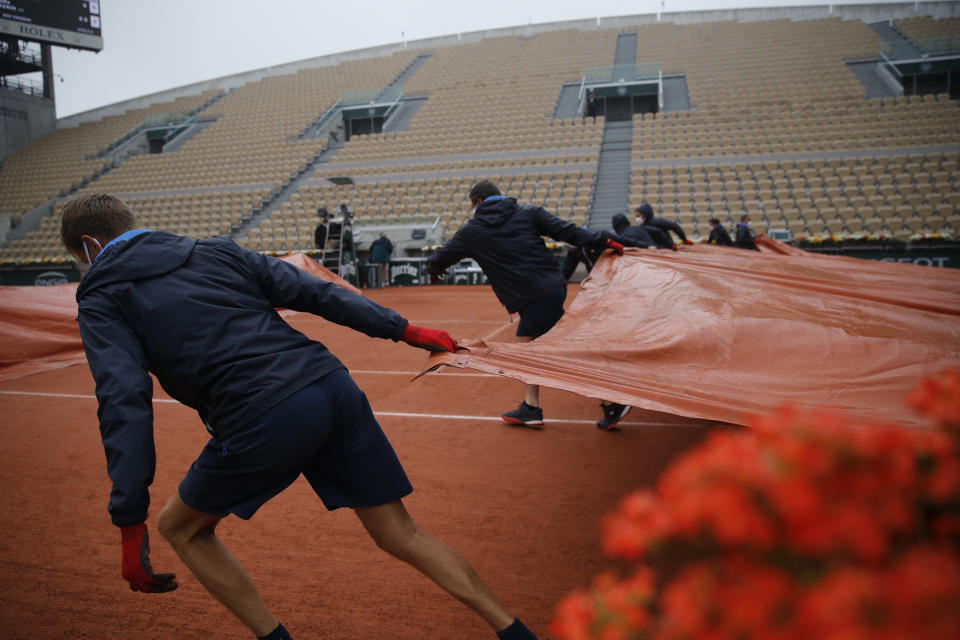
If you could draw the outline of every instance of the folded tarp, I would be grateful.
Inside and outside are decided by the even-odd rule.
[[[815,254],[763,238],[758,252],[706,245],[681,247],[680,252],[630,249],[621,258],[609,253],[599,260],[566,314],[551,331],[529,344],[465,342],[456,354],[431,354],[426,370],[443,365],[463,367],[660,412],[740,424],[751,414],[785,405],[842,407],[854,418],[924,424],[923,420],[905,407],[902,399],[923,374],[960,364],[960,271]]]
[[[46,287],[14,286],[0,287],[0,381],[84,362],[85,358],[77,324],[76,283]],[[301,254],[294,254],[281,258],[323,280],[334,282],[359,294],[359,290],[315,261]]]

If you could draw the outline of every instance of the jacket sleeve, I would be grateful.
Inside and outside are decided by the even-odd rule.
[[[580,227],[572,223],[564,221],[549,213],[541,207],[533,207],[531,214],[539,233],[564,242],[580,247],[601,247],[606,245],[606,238],[599,232]]]
[[[321,279],[283,261],[242,248],[243,257],[264,294],[273,306],[312,313],[340,325],[348,327],[372,337],[399,340],[408,322],[397,313],[347,289]]]
[[[687,242],[687,238],[681,226],[676,222],[664,219],[660,219],[658,225],[665,230],[673,231],[679,237],[682,242]]]
[[[463,239],[463,229],[461,229],[441,247],[433,252],[428,259],[428,268],[430,273],[434,274],[441,273],[447,268],[468,256],[466,244]]]
[[[139,338],[123,319],[112,314],[108,305],[85,301],[80,307],[79,322],[81,335],[88,362],[95,381],[101,437],[106,457],[107,471],[113,484],[108,507],[113,524],[120,526],[138,524],[146,519],[150,498],[148,489],[154,479],[155,465],[152,398],[153,387]]]

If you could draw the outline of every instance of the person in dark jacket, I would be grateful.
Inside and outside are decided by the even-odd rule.
[[[474,258],[491,283],[494,293],[510,314],[519,313],[520,319],[516,332],[516,342],[529,342],[550,330],[562,316],[567,284],[555,258],[545,246],[541,236],[545,236],[587,249],[611,248],[622,256],[623,245],[607,238],[603,234],[562,221],[539,206],[518,204],[514,198],[504,197],[493,182],[483,181],[474,184],[468,195],[474,210],[473,217],[427,259],[430,274],[441,274],[448,267],[467,257]],[[543,414],[539,402],[539,386],[526,384],[524,400],[517,409],[502,414],[503,420],[509,424],[538,428],[543,427]],[[597,425],[600,429],[612,429],[630,408],[623,405],[612,405],[619,409],[607,411]]]
[[[599,247],[587,247],[569,246],[564,262],[563,275],[565,280],[569,280],[581,262],[585,265],[588,274],[605,249],[606,245]],[[632,247],[645,248],[652,246],[652,242],[636,241],[616,235],[607,231],[599,231],[606,239],[617,242],[625,247]]]
[[[103,193],[76,197],[63,209],[61,234],[64,245],[79,261],[91,265],[77,288],[79,329],[96,388],[101,436],[113,487],[108,507],[113,523],[122,530],[122,574],[135,592],[166,592],[178,587],[173,574],[155,573],[150,564],[146,520],[155,465],[151,372],[170,396],[197,411],[211,438],[157,519],[158,530],[202,584],[259,638],[282,640],[291,637],[266,606],[249,576],[215,535],[218,522],[231,513],[246,519],[303,474],[328,509],[351,507],[380,547],[414,566],[475,610],[504,638],[530,640],[536,637],[504,608],[459,554],[422,531],[407,513],[400,498],[413,491],[403,469],[364,396],[339,360],[322,345],[290,327],[274,309],[281,307],[310,312],[369,335],[432,350],[456,350],[456,344],[446,332],[412,326],[396,312],[278,260],[241,248],[226,237],[198,240],[137,227],[135,216],[123,202]]]
[[[751,223],[749,214],[743,214],[736,228],[736,239],[735,246],[742,249],[753,250],[760,251],[755,243],[755,239],[751,227]]]
[[[372,263],[377,263],[381,265],[381,281],[383,286],[389,285],[389,264],[393,250],[393,246],[389,239],[383,231],[376,240],[371,243],[369,261]]]
[[[652,246],[659,248],[677,249],[666,233],[659,228],[654,226],[631,225],[625,213],[617,213],[612,220],[612,225],[618,237],[623,238],[628,241],[634,243],[628,246],[639,246],[645,242],[647,247]]]
[[[708,244],[713,244],[723,246],[733,246],[734,244],[729,235],[729,234],[717,218],[712,218],[708,221],[711,227],[711,231],[708,238]]]
[[[315,229],[315,248],[320,251],[324,251],[328,234],[329,216],[328,209],[324,206],[318,207],[319,222]]]
[[[678,223],[654,216],[652,206],[645,202],[635,209],[637,222],[642,226],[647,227],[649,233],[649,227],[657,228],[665,234],[668,238],[671,232],[677,236],[680,243],[687,244],[692,244],[687,238],[685,233],[682,228]],[[671,245],[674,244],[671,240]]]

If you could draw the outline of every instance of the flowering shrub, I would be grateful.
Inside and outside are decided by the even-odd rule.
[[[624,576],[609,573],[597,578],[591,589],[573,593],[560,602],[549,631],[560,640],[808,640],[871,640],[960,638],[960,370],[925,379],[906,399],[910,405],[941,425],[938,429],[905,428],[893,425],[854,425],[838,412],[785,410],[753,420],[750,430],[714,432],[703,444],[683,455],[664,472],[655,488],[632,492],[603,522],[604,552],[630,564]],[[670,572],[657,577],[647,561],[671,561]]]

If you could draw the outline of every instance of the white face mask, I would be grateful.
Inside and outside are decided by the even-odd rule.
[[[87,264],[92,265],[93,260],[90,255],[86,242],[82,242],[83,247],[85,255],[87,259]],[[92,238],[93,242],[95,242],[99,251],[102,251],[102,247],[98,240]]]
[[[474,206],[471,210],[471,216],[474,216],[476,212],[477,208],[477,206]]]

